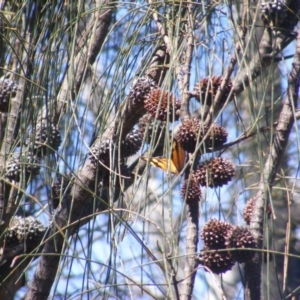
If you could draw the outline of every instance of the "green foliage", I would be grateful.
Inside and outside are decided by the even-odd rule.
[[[281,299],[293,292],[298,295],[299,277],[298,225],[299,183],[297,179],[299,164],[299,138],[297,113],[298,81],[292,79],[292,71],[297,73],[299,55],[294,27],[298,22],[300,11],[298,1],[284,4],[277,1],[262,6],[256,3],[217,1],[192,2],[184,1],[145,2],[83,1],[4,1],[0,11],[0,210],[2,221],[0,228],[0,270],[1,276],[0,299],[12,299],[25,282],[21,280],[16,287],[9,286],[27,273],[27,300],[36,288],[41,300],[50,295],[63,298],[84,297],[151,299],[204,299],[241,299],[240,283],[246,296],[252,284],[246,267],[245,275],[236,268],[217,278],[209,269],[198,266],[198,258],[220,258],[223,252],[199,254],[204,242],[197,243],[200,229],[212,218],[238,225],[247,226],[242,219],[244,205],[249,198],[257,197],[258,201],[248,225],[252,235],[259,241],[254,261],[250,262],[262,276],[261,295],[267,299]],[[48,230],[39,235],[39,245],[26,252],[26,238],[10,252],[5,250],[5,239],[16,216],[35,216]],[[167,171],[175,160],[174,139],[188,140],[191,131],[194,139],[179,176],[149,167],[154,158],[165,165],[162,169]],[[223,161],[229,164],[230,174],[215,167],[218,178],[207,180],[211,175],[205,165],[207,161]],[[284,105],[290,101],[291,123],[282,121]],[[222,142],[216,144],[210,125],[214,122],[224,127],[216,127]],[[262,265],[260,260],[262,251],[274,259]],[[162,92],[147,98],[148,92],[158,86]],[[191,174],[201,165],[201,181]],[[179,130],[183,120],[188,126],[185,132]],[[171,94],[181,101],[173,106]],[[286,52],[294,56],[294,66]],[[234,245],[238,245],[239,238],[234,236]],[[191,197],[193,205],[186,201],[185,197]],[[285,133],[284,139],[277,138],[281,132]],[[145,116],[147,107],[152,116]]]

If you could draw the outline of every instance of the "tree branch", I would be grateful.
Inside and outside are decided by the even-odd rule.
[[[63,201],[62,208],[55,217],[49,236],[54,236],[54,241],[52,238],[47,241],[42,251],[42,255],[34,275],[33,281],[30,284],[29,289],[26,295],[26,299],[47,299],[57,272],[60,257],[56,255],[51,255],[51,253],[61,253],[63,256],[64,242],[68,237],[68,233],[72,234],[75,226],[68,228],[69,233],[59,230],[66,230],[68,224],[80,219],[83,215],[85,207],[89,208],[91,203],[92,193],[95,189],[95,177],[96,170],[89,160],[86,164],[78,173],[76,183],[73,187],[72,191],[72,195],[67,195]],[[74,70],[76,70],[75,76],[76,80],[73,86],[70,85],[70,78],[66,76],[62,85],[61,90],[57,98],[58,103],[53,121],[57,122],[59,118],[64,112],[66,108],[66,101],[68,93],[71,92],[71,98],[79,91],[88,64],[92,64],[97,56],[97,54],[102,46],[106,36],[109,31],[108,28],[110,24],[114,2],[108,1],[99,1],[98,11],[95,19],[91,18],[91,22],[95,22],[92,33],[84,48],[75,58]]]
[[[275,60],[276,55],[278,55],[291,41],[295,39],[295,35],[291,32],[297,24],[299,20],[299,9],[300,4],[298,0],[296,1],[292,1],[290,6],[288,10],[287,16],[285,20],[281,26],[277,31],[275,36],[273,36],[273,33],[270,27],[265,28],[263,36],[259,45],[259,49],[257,53],[253,58],[250,63],[249,68],[244,68],[243,70],[237,78],[233,87],[232,92],[236,94],[240,93],[249,85],[250,81],[258,77],[263,69],[271,65]]]
[[[176,72],[179,83],[181,79],[180,76],[181,71],[184,74],[183,77],[181,89],[181,104],[180,115],[181,121],[190,118],[189,104],[190,102],[190,96],[188,92],[189,91],[191,71],[191,64],[193,56],[194,44],[194,22],[195,18],[193,15],[193,11],[195,10],[195,6],[190,2],[188,0],[187,5],[187,12],[188,10],[187,17],[187,47],[184,62],[183,68],[178,67]]]
[[[274,133],[273,144],[270,150],[264,169],[257,194],[252,218],[250,224],[250,229],[256,239],[258,244],[258,248],[262,248],[263,225],[264,219],[264,209],[266,206],[270,192],[271,192],[273,183],[276,177],[276,174],[288,142],[289,136],[295,120],[295,111],[299,94],[300,79],[300,30],[299,28],[296,43],[296,48],[293,65],[288,80],[288,91],[287,96],[284,100],[283,106]],[[252,262],[245,264],[245,299],[248,300],[260,299],[261,267],[261,255],[257,254]]]

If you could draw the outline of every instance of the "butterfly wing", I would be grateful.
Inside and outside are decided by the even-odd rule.
[[[176,167],[171,159],[164,157],[153,157],[149,159],[149,158],[141,156],[143,157],[141,157],[144,161],[148,161],[151,165],[161,169],[175,174],[179,174],[177,167]]]
[[[143,156],[141,157],[144,161],[148,161],[151,165],[166,171],[173,173],[177,175],[183,170],[185,163],[185,152],[178,142],[174,139],[172,146],[172,148],[171,159],[164,157],[153,157],[149,159],[149,158]]]
[[[185,152],[184,150],[176,140],[174,140],[173,143],[172,148],[172,152],[171,159],[173,163],[177,170],[177,174],[180,173],[183,169],[185,165]]]

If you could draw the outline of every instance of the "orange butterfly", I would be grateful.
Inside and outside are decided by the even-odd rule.
[[[174,140],[172,145],[172,149],[171,158],[161,157],[153,157],[149,159],[149,158],[143,156],[141,157],[144,161],[148,161],[151,165],[159,168],[165,171],[167,171],[173,173],[177,175],[182,171],[185,165],[185,152],[183,149],[176,140]]]

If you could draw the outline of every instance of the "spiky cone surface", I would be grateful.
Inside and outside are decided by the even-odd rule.
[[[112,143],[111,139],[105,138],[100,141],[100,144],[96,144],[91,147],[88,154],[90,160],[95,166],[103,164],[107,166],[109,165],[110,150],[111,151],[117,150],[117,145]],[[134,129],[126,135],[125,140],[121,142],[121,155],[124,157],[128,157],[135,154],[140,148],[142,144],[143,139],[142,135],[138,129]]]
[[[181,188],[181,196],[184,201],[188,204],[190,205],[194,205],[200,202],[201,200],[201,190],[199,185],[197,181],[192,177],[190,178],[185,180]]]
[[[253,213],[255,203],[256,199],[256,197],[249,198],[245,205],[243,211],[243,217],[247,225],[250,225],[250,223]],[[266,212],[268,219],[271,217],[272,213],[272,209],[270,204],[268,204],[267,207]]]
[[[173,94],[159,88],[157,88],[150,91],[147,95],[144,102],[144,106],[148,113],[153,117],[159,119],[157,120],[165,121],[169,120],[171,123],[174,120],[178,120],[179,116],[178,111],[180,110],[181,104],[175,97]]]
[[[205,224],[201,233],[201,237],[204,242],[206,248],[210,250],[214,249],[216,250],[225,249],[226,247],[226,242],[228,237],[233,229],[232,225],[226,222],[215,219],[211,219],[210,221]]]
[[[228,134],[225,128],[215,123],[214,123],[209,127],[208,131],[209,131],[208,137],[205,139],[205,143],[206,147],[213,148],[221,146],[227,142],[227,138]]]
[[[219,252],[215,250],[211,252],[204,252],[211,250],[206,247],[201,251],[199,258],[199,263],[204,266],[211,270],[213,273],[218,274],[224,273],[230,270],[231,270],[235,263],[232,259],[231,254],[231,253],[227,251],[223,251]]]
[[[145,98],[149,92],[157,87],[156,83],[150,78],[146,76],[144,77],[138,78],[134,80],[131,86],[130,91],[128,96],[130,101],[134,104],[139,103],[144,103]]]
[[[42,121],[38,123],[36,127],[33,131],[30,137],[26,142],[29,148],[34,153],[39,157],[45,156],[48,153],[54,150],[54,151],[58,150],[59,147],[61,143],[61,136],[60,131],[59,131],[57,126],[56,126],[52,123],[45,120],[42,120]]]
[[[13,247],[20,244],[25,244],[27,252],[31,251],[38,246],[42,239],[45,233],[45,227],[35,218],[31,216],[24,218],[20,216],[15,216],[12,220],[5,236],[5,247]]]
[[[135,129],[132,130],[132,131],[127,134],[124,141],[122,141],[122,148],[121,155],[125,156],[123,157],[128,157],[133,155],[137,153],[140,148],[141,148],[143,140],[143,136],[140,131],[141,130]]]
[[[59,205],[61,196],[63,196],[66,192],[70,190],[71,186],[70,183],[72,175],[68,173],[67,174],[61,175],[62,174],[57,174],[57,175],[54,182],[51,187],[51,199],[53,207],[53,209],[56,209],[58,206]]]
[[[204,105],[205,104],[209,106],[211,106],[217,93],[220,88],[221,84],[223,80],[223,76],[214,76],[210,77],[207,77],[201,80],[195,85],[194,89],[194,93],[197,100]],[[232,83],[233,82],[229,81],[225,88],[221,100],[220,98],[220,103],[223,104],[225,103],[232,88]]]
[[[257,247],[257,244],[251,232],[246,228],[240,226],[236,226],[232,231],[227,240],[227,247],[230,248],[237,248],[239,249],[252,248],[252,249]],[[232,258],[233,260],[238,262],[239,263],[244,263],[250,261],[254,256],[256,251],[250,250],[249,251],[245,250],[241,251],[237,250],[232,250],[234,251],[231,251]]]
[[[224,158],[218,157],[219,158],[214,158],[202,165],[195,171],[194,175],[197,180],[201,186],[207,186],[212,188],[215,187],[221,187],[231,181],[235,173],[234,166],[231,162]]]
[[[107,138],[103,138],[98,146],[98,144],[93,145],[90,149],[89,152],[89,158],[94,165],[96,166],[100,163],[98,162],[105,164],[106,166],[109,162],[109,159],[111,140]]]
[[[16,96],[17,88],[17,84],[13,81],[9,79],[0,79],[0,112],[7,112],[9,107],[9,102],[11,98]]]
[[[201,122],[199,119],[193,118],[194,119],[189,119],[183,120],[175,137],[177,141],[186,152],[192,153],[196,150],[195,149],[197,142],[197,138],[198,134],[200,134],[199,141],[203,137],[201,129]]]
[[[138,123],[140,131],[144,138],[145,142],[150,144],[151,142],[155,145],[156,145],[158,141],[162,143],[164,143],[163,135],[164,132],[166,128],[166,123],[159,120],[155,120],[150,114],[146,114],[141,118],[139,119],[139,123]]]
[[[180,126],[175,138],[180,144],[184,150],[190,153],[194,153],[197,144],[197,140],[200,142],[204,142],[204,147],[209,148],[214,147],[218,147],[224,144],[227,140],[228,133],[227,133],[226,129],[213,122],[210,127],[201,124],[203,123],[198,119],[194,118],[190,119],[184,120]]]
[[[268,1],[261,3],[260,8],[261,18],[265,25],[273,26],[277,26],[280,25],[285,18],[287,14],[287,8],[285,4],[280,0],[276,0],[272,1]]]
[[[35,176],[39,174],[40,168],[40,161],[38,157],[32,153],[25,153],[24,155],[20,153],[15,153],[11,155],[11,156],[8,160],[6,166],[6,177],[10,180],[20,181],[20,178],[22,170],[25,170],[25,174],[24,174],[26,179],[30,176]]]

